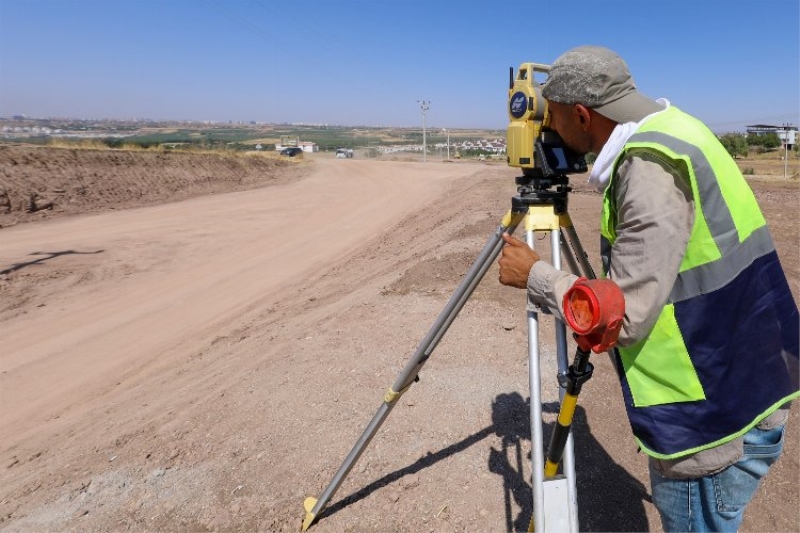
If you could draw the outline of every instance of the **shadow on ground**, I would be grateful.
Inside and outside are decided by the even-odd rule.
[[[28,254],[32,256],[41,256],[28,261],[17,263],[5,269],[0,271],[0,275],[9,274],[27,267],[44,264],[42,263],[64,255],[83,254],[98,254],[104,252],[102,249],[94,251],[84,252],[72,250],[68,250],[55,252],[35,252]]]
[[[383,487],[415,473],[464,450],[491,435],[501,437],[502,449],[490,449],[488,464],[490,471],[503,478],[503,499],[505,510],[505,531],[527,531],[532,513],[532,488],[524,466],[530,462],[530,455],[523,452],[522,442],[531,440],[529,401],[517,393],[499,395],[492,404],[493,424],[454,444],[426,456],[407,466],[386,475],[323,510],[317,519],[323,519],[368,496]],[[590,532],[612,531],[621,532],[647,531],[649,527],[644,505],[650,498],[646,487],[615,462],[592,435],[584,409],[578,405],[573,418],[572,427],[574,442],[578,500],[579,530]],[[558,403],[543,404],[544,413],[558,413]],[[544,424],[543,435],[546,448],[552,429],[552,424]]]

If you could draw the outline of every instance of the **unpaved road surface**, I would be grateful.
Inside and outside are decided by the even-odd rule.
[[[320,495],[381,403],[384,396],[510,204],[515,172],[503,166],[463,163],[407,163],[319,158],[303,161],[304,171],[261,187],[152,206],[61,217],[0,229],[0,343],[0,531],[297,531],[301,525],[304,497]],[[527,334],[523,292],[499,286],[494,265],[423,369],[314,526],[313,531],[525,531],[530,517],[530,444]],[[631,439],[614,372],[605,356],[595,356],[595,376],[583,389],[574,427],[581,531],[661,531],[650,497],[646,461]],[[742,531],[800,531],[798,476],[800,422],[795,408],[787,433],[786,451],[751,506]],[[798,185],[772,182],[754,182],[798,298]],[[569,208],[591,260],[596,266],[600,196],[577,185]],[[548,425],[552,423],[556,395],[551,324],[545,318],[540,335]]]

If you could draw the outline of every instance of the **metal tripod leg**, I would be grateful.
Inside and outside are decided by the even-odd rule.
[[[541,376],[539,350],[539,324],[538,311],[531,309],[528,313],[529,337],[529,374],[531,397],[532,482],[533,512],[529,530],[538,532],[553,531],[564,531],[578,533],[577,495],[572,434],[568,436],[563,455],[563,475],[545,478],[542,420]],[[552,204],[540,204],[529,207],[525,227],[527,244],[533,249],[535,245],[534,233],[541,231],[550,232],[552,262],[555,268],[561,269],[562,253],[572,272],[593,278],[594,274],[588,261],[567,213],[557,214]],[[568,370],[567,341],[565,324],[559,320],[555,320],[557,364],[559,376],[565,376]],[[564,385],[560,383],[558,401],[562,402],[565,392]]]
[[[562,251],[572,271],[577,274],[581,265],[584,277],[595,278],[567,213],[557,215],[551,203],[522,209],[515,205],[491,237],[393,385],[386,393],[380,407],[318,500],[310,496],[304,503],[306,514],[302,527],[303,532],[308,529],[331,499],[394,407],[402,394],[417,380],[419,372],[449,327],[503,248],[502,233],[512,233],[524,219],[526,223],[526,239],[532,248],[534,231],[550,231],[553,263],[559,269]],[[562,480],[544,480],[544,468],[540,366],[539,361],[538,315],[536,311],[529,311],[529,352],[530,364],[533,490],[534,494],[534,515],[531,522],[536,531],[566,531],[577,532],[577,504],[572,439],[571,434],[565,444]],[[559,374],[567,373],[566,334],[564,323],[556,322],[556,334]],[[567,242],[564,234],[568,235],[571,242]],[[560,395],[564,395],[563,386]]]
[[[374,416],[319,499],[307,498],[304,503],[306,514],[301,531],[306,531],[314,521],[339,487],[389,414],[402,394],[417,380],[419,372],[461,309],[499,254],[504,244],[502,234],[506,232],[512,233],[525,217],[527,213],[511,209],[506,215],[498,228],[494,232],[436,320],[391,388],[386,392],[383,402]]]

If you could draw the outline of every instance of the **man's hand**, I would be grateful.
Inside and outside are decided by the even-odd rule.
[[[499,262],[500,271],[499,280],[501,284],[518,288],[527,288],[527,282],[530,271],[534,263],[540,259],[538,255],[524,242],[511,236],[507,233],[503,233],[502,237],[505,242]]]

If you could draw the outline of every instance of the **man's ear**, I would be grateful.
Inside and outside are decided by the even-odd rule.
[[[575,104],[574,107],[575,112],[583,130],[587,131],[591,123],[591,114],[590,109],[585,106],[581,104]]]

